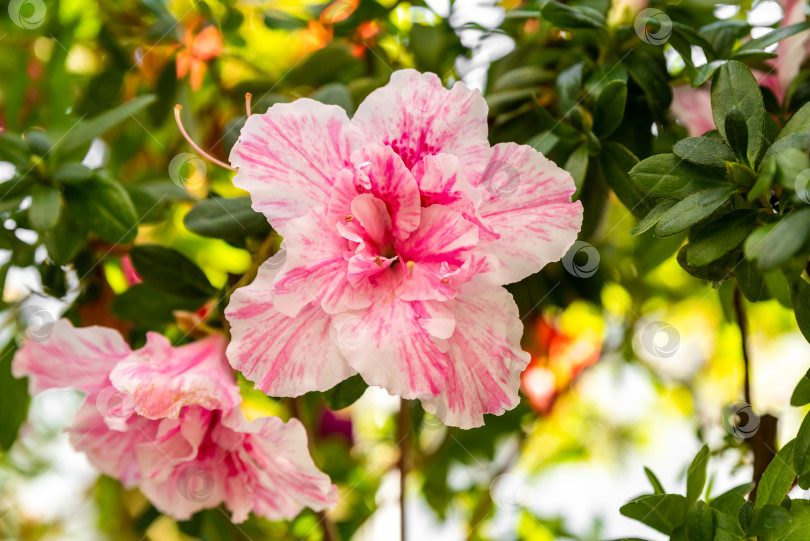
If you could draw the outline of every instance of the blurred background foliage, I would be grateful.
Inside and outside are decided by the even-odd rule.
[[[72,393],[48,393],[29,404],[25,382],[10,377],[10,359],[23,335],[63,313],[77,324],[117,327],[135,346],[143,343],[146,330],[159,330],[174,340],[222,327],[227,293],[278,248],[280,239],[230,181],[232,173],[201,158],[182,137],[174,121],[175,103],[192,140],[224,162],[245,120],[245,92],[253,93],[252,111],[305,96],[345,108],[350,115],[369,92],[386,83],[392,70],[408,67],[435,72],[448,84],[461,79],[483,90],[490,109],[490,141],[529,144],[572,173],[586,214],[580,241],[568,258],[511,287],[525,324],[524,346],[533,358],[522,379],[523,400],[517,408],[471,431],[448,429],[414,403],[410,408],[409,527],[413,539],[602,539],[633,535],[651,540],[670,537],[621,516],[619,508],[636,495],[650,492],[644,464],[673,492],[683,492],[689,462],[705,441],[710,447],[709,497],[751,480],[755,461],[728,405],[743,399],[779,420],[776,440],[780,445],[795,435],[803,412],[789,406],[792,388],[806,371],[810,350],[796,324],[810,325],[810,293],[792,303],[783,273],[764,275],[755,302],[735,294],[740,277],[731,272],[717,278],[679,263],[675,253],[698,232],[685,229],[663,237],[632,229],[661,200],[645,195],[627,173],[643,159],[672,151],[673,143],[713,128],[710,109],[699,110],[715,70],[728,59],[740,60],[759,73],[773,72],[775,39],[744,45],[780,26],[787,3],[630,0],[401,2],[396,0],[277,1],[95,0],[16,0],[0,9],[0,238],[4,353],[0,368],[0,537],[14,539],[324,539],[324,531],[311,511],[286,524],[256,519],[234,526],[220,509],[208,510],[181,524],[159,514],[141,495],[97,474],[70,449],[62,432],[79,401]],[[399,459],[396,399],[351,380],[342,388],[293,401],[268,398],[242,381],[247,416],[299,414],[310,428],[314,460],[340,486],[340,504],[330,515],[341,539],[386,539],[396,527]],[[777,132],[810,97],[803,32],[788,62],[799,66],[781,95],[764,83],[764,105]],[[808,205],[792,184],[807,155],[807,142],[775,166],[760,193],[779,213]],[[783,231],[796,244],[786,265],[800,281],[810,253],[809,223]],[[747,314],[748,366],[745,370],[735,299]],[[667,18],[635,24],[644,8],[660,9]],[[705,130],[689,124],[704,115]],[[784,191],[791,204],[774,205]],[[754,181],[764,174],[749,163]]]

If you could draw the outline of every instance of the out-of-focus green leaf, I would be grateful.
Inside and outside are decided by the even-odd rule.
[[[694,458],[687,471],[687,505],[690,506],[697,501],[703,491],[706,480],[706,472],[709,456],[709,450],[708,446],[704,445]]]
[[[115,244],[133,242],[137,234],[137,213],[128,193],[120,183],[96,175],[91,180],[75,185],[65,185],[64,197],[69,209],[75,218],[84,224],[106,242]]]
[[[213,295],[216,291],[200,268],[190,260],[175,250],[159,245],[141,245],[131,248],[130,257],[134,267],[144,282],[161,291],[187,298],[204,298]]]
[[[153,94],[139,97],[116,108],[105,112],[90,119],[79,121],[71,130],[68,136],[60,140],[58,147],[59,151],[66,152],[76,149],[102,135],[114,127],[146,108],[157,99]]]
[[[790,295],[791,303],[793,307],[798,326],[800,330],[808,342],[810,342],[810,285],[801,278],[792,283],[790,289]]]
[[[266,236],[270,231],[270,226],[266,218],[252,209],[250,197],[238,197],[236,198],[211,198],[198,202],[184,217],[184,224],[191,231],[202,236],[225,239],[250,236]]]
[[[28,211],[29,225],[38,231],[48,231],[55,227],[59,219],[61,208],[61,196],[59,191],[51,186],[45,185],[37,185],[32,192],[31,206]]]
[[[359,373],[339,383],[329,390],[322,393],[324,398],[330,409],[334,411],[346,408],[358,400],[363,394],[368,387],[368,385],[362,378]]]
[[[11,369],[12,359],[17,350],[16,343],[12,339],[3,349],[0,358],[0,409],[3,413],[0,417],[0,447],[6,452],[15,441],[20,427],[27,417],[28,407],[30,400],[27,390],[28,378],[17,379],[12,376]]]
[[[614,80],[604,86],[597,99],[594,111],[594,133],[601,137],[606,137],[613,133],[620,125],[624,117],[627,94],[627,84],[619,80]]]

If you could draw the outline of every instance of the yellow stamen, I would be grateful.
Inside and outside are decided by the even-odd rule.
[[[411,277],[413,273],[413,270],[415,266],[415,262],[413,261],[408,261],[406,264],[407,271],[408,275],[408,277]]]
[[[353,216],[351,215],[346,215],[344,219],[345,219],[346,222],[351,222],[353,220]]]

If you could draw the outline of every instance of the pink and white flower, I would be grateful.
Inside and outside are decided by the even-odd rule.
[[[530,147],[507,143],[489,147],[486,103],[479,93],[458,83],[448,91],[435,75],[406,70],[394,72],[388,85],[371,93],[350,121],[343,109],[304,98],[249,117],[230,158],[238,172],[233,183],[251,194],[254,209],[263,213],[284,239],[284,250],[263,264],[254,282],[234,292],[226,312],[233,336],[227,352],[231,364],[271,396],[295,396],[314,390],[322,391],[359,372],[366,382],[408,399],[419,399],[446,423],[467,428],[483,424],[483,413],[500,414],[518,404],[519,375],[530,358],[520,347],[522,328],[516,305],[503,285],[520,280],[561,257],[574,241],[583,219],[580,202],[570,203],[575,188],[571,176]]]
[[[233,373],[224,356],[226,341],[223,335],[213,335],[187,345],[174,348],[164,336],[149,332],[145,346],[133,352],[116,331],[102,327],[74,328],[68,320],[58,320],[51,336],[43,342],[28,340],[13,358],[12,371],[16,377],[28,376],[31,395],[52,388],[75,388],[87,394],[68,431],[74,448],[85,452],[92,464],[102,472],[120,480],[127,487],[138,486],[159,510],[183,521],[199,510],[225,503],[237,523],[245,520],[250,512],[274,520],[293,518],[305,507],[321,510],[336,504],[336,487],[315,467],[308,453],[306,431],[295,418],[286,423],[274,416],[246,422],[239,407],[241,399]]]

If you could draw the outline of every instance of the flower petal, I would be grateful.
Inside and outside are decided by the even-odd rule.
[[[455,298],[446,303],[456,319],[455,333],[448,340],[446,386],[436,398],[422,400],[425,410],[435,414],[446,424],[467,429],[483,425],[485,413],[502,414],[505,410],[514,408],[519,402],[518,391],[521,373],[530,361],[530,355],[519,348],[523,327],[518,315],[518,309],[511,295],[504,287],[488,285],[483,279],[466,284]]]
[[[472,183],[482,192],[484,199],[479,209],[483,222],[501,237],[479,245],[482,250],[495,256],[501,263],[500,268],[494,270],[494,279],[501,284],[516,282],[542,269],[547,263],[559,260],[574,242],[582,224],[582,204],[570,201],[575,188],[571,175],[559,167],[529,146],[507,143],[495,145],[488,165]]]
[[[395,71],[387,85],[374,91],[361,103],[351,121],[351,139],[354,148],[361,148],[367,144],[390,145],[400,156],[409,169],[426,155],[442,153],[453,154],[459,157],[465,170],[484,166],[489,149],[487,119],[487,105],[480,93],[457,82],[451,90],[447,90],[436,75],[408,69]]]
[[[344,110],[338,106],[326,105],[310,99],[303,98],[291,103],[273,105],[265,114],[253,114],[247,121],[230,155],[231,164],[239,170],[233,181],[234,185],[251,193],[254,210],[263,213],[277,230],[282,230],[288,220],[304,215],[314,206],[328,205],[331,188],[339,172],[348,165],[349,152],[347,134],[349,121]]]
[[[226,504],[232,512],[234,522],[243,522],[251,511],[270,520],[292,520],[305,506],[317,511],[333,507],[337,504],[337,487],[331,483],[329,477],[317,469],[308,450],[306,431],[299,421],[293,418],[285,424],[279,417],[264,417],[248,423],[236,409],[223,417],[222,422],[213,431],[212,438],[221,448],[231,450],[222,462],[228,467],[229,477],[226,487]]]
[[[231,327],[231,341],[227,349],[227,356],[232,366],[243,373],[246,378],[256,383],[256,387],[271,396],[298,396],[310,391],[324,391],[356,373],[346,362],[335,343],[330,338],[331,319],[316,302],[308,304],[294,317],[289,317],[281,313],[275,308],[272,282],[277,271],[271,262],[267,262],[260,268],[255,280],[250,285],[237,289],[232,295],[225,313]]]
[[[14,357],[12,364],[12,372],[15,377],[29,376],[29,392],[33,395],[51,388],[73,388],[89,393],[100,389],[108,384],[108,375],[117,363],[132,351],[116,330],[95,326],[75,329],[68,319],[61,319],[55,322],[52,334],[42,342],[31,339],[27,340]]]
[[[394,299],[377,301],[362,314],[340,314],[334,317],[335,338],[349,364],[360,373],[367,384],[383,387],[391,394],[410,399],[438,394],[444,386],[446,367],[444,355],[429,333],[432,326],[419,324],[421,319],[435,319],[435,314],[427,310],[422,303]]]
[[[132,396],[137,414],[153,419],[166,417],[176,419],[184,406],[197,405],[210,410],[216,409],[227,410],[239,405],[241,398],[232,370],[225,357],[226,340],[222,334],[216,334],[189,344],[174,348],[164,336],[156,333],[148,333],[146,345],[133,353],[117,365],[110,375],[110,380],[117,389]]]

